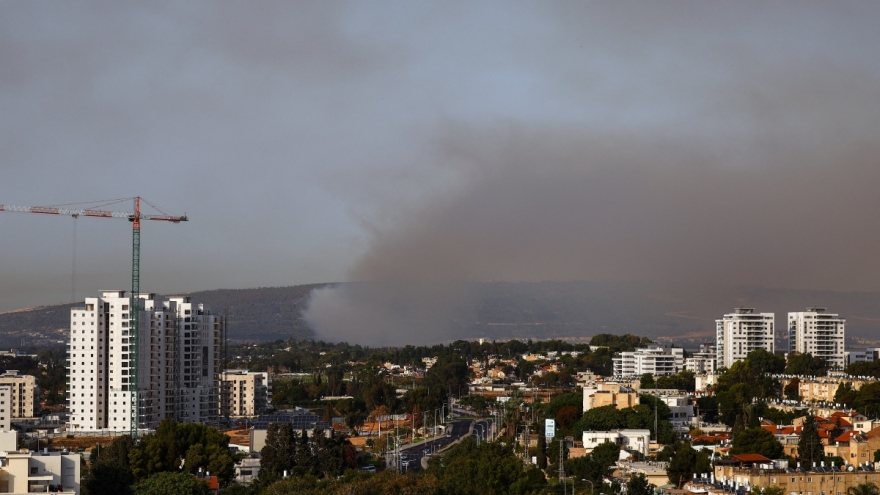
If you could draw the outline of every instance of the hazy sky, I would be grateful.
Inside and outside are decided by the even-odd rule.
[[[704,285],[723,283],[843,290],[880,289],[880,138],[880,3],[872,2],[294,2],[6,2],[0,3],[0,205],[52,205],[142,196],[172,214],[189,214],[188,224],[146,223],[142,239],[142,290],[162,293],[353,280],[669,280]],[[71,301],[74,227],[76,231],[76,299],[106,288],[127,289],[130,282],[131,231],[126,221],[0,213],[0,310]],[[347,302],[341,298],[316,305],[327,314]],[[107,207],[126,212],[130,202]]]

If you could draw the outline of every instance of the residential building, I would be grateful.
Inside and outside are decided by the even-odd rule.
[[[707,391],[717,383],[719,375],[716,373],[702,375],[698,373],[695,377],[695,391]]]
[[[645,476],[649,483],[657,487],[663,486],[669,483],[667,470],[668,462],[652,461],[629,462],[619,461],[617,465],[620,471],[621,478],[628,479],[633,475],[641,474]]]
[[[639,394],[631,389],[624,387],[617,383],[599,383],[592,386],[583,386],[583,410],[587,411],[594,408],[612,405],[617,409],[624,409],[632,407],[639,404]]]
[[[874,458],[874,452],[880,449],[880,431],[875,429],[866,433],[862,433],[855,430],[846,431],[835,438],[829,438],[829,444],[824,446],[824,451],[826,456],[839,456],[846,462],[854,465],[863,464],[867,462],[873,462]]]
[[[711,479],[707,476],[698,476],[695,482],[710,483],[717,486],[722,484],[726,486],[728,494],[733,488],[741,487],[745,491],[776,486],[780,487],[784,493],[808,494],[845,495],[850,487],[869,482],[874,484],[878,484],[880,474],[875,470],[873,465],[866,465],[862,463],[851,464],[843,468],[824,466],[824,462],[817,466],[800,466],[796,469],[787,466],[787,461],[772,461],[756,454],[730,455],[730,460],[716,461]],[[695,486],[685,487],[695,493]],[[709,488],[708,493],[714,492]]]
[[[684,369],[692,372],[698,375],[711,374],[715,374],[717,370],[717,357],[716,346],[713,344],[701,344],[699,352],[695,352],[689,357],[685,359]]]
[[[249,445],[250,453],[260,452],[265,445],[268,431],[270,424],[290,424],[295,432],[305,431],[310,438],[317,432],[328,437],[332,436],[333,430],[331,425],[321,420],[318,416],[306,409],[296,408],[292,411],[282,411],[271,414],[264,414],[255,419],[249,433]]]
[[[0,493],[24,494],[38,492],[46,492],[74,495],[80,495],[80,479],[81,455],[77,453],[64,454],[59,452],[33,452],[26,450],[20,451],[0,451]]]
[[[624,450],[640,453],[644,457],[648,457],[650,442],[650,430],[646,429],[619,429],[621,430],[603,431],[583,431],[583,446],[587,453],[589,453],[598,446],[606,442],[612,443]]]
[[[71,308],[71,337],[68,351],[69,369],[69,431],[130,431],[132,427],[132,403],[137,406],[137,425],[139,429],[154,429],[162,419],[170,418],[180,422],[213,423],[217,422],[219,359],[223,318],[214,314],[204,305],[191,302],[190,297],[174,297],[159,301],[153,293],[139,293],[139,327],[136,333],[131,328],[130,300],[125,291],[104,291],[100,297],[86,298],[84,306]]]
[[[825,308],[814,307],[802,312],[788,312],[788,327],[789,353],[810,354],[815,357],[822,357],[830,367],[842,369],[846,364],[846,360],[844,344],[845,332],[845,320],[836,314],[827,313]]]
[[[858,362],[871,362],[880,359],[880,348],[874,347],[875,348],[853,349],[844,352],[844,357],[845,365],[847,365]]]
[[[638,348],[633,351],[622,352],[617,356],[613,357],[613,374],[617,377],[623,377],[640,376],[647,373],[656,376],[674,374],[683,369],[684,365],[684,351],[680,348],[665,348],[656,346]]]
[[[250,372],[246,370],[226,370],[220,375],[221,387],[219,413],[221,417],[230,417],[234,418],[247,417],[252,417],[262,413],[267,409],[270,397],[270,381],[269,374],[265,372]]]
[[[719,368],[729,368],[733,363],[745,359],[750,352],[759,349],[764,349],[769,352],[774,353],[775,331],[774,327],[775,317],[774,313],[755,313],[753,308],[737,308],[734,313],[724,315],[722,319],[716,320],[716,347],[718,359],[717,364]]]
[[[675,429],[679,431],[688,431],[694,421],[694,406],[687,395],[664,395],[659,397],[670,409],[670,421]]]
[[[13,393],[13,385],[9,384],[0,384],[0,432],[7,432],[12,431],[11,425],[12,415],[12,411],[14,408],[12,397]]]
[[[801,401],[806,403],[815,402],[828,402],[833,403],[838,389],[841,385],[845,383],[855,390],[859,390],[862,386],[871,381],[858,379],[839,377],[840,378],[826,377],[812,379],[800,377],[783,376],[779,378],[782,387],[786,387],[794,381],[797,380],[798,393]]]
[[[235,464],[234,471],[234,478],[237,483],[244,485],[248,485],[258,478],[261,467],[261,459],[258,457],[245,457]]]
[[[28,375],[19,375],[17,370],[7,370],[4,374],[0,375],[0,384],[9,384],[11,387],[11,398],[10,402],[11,410],[11,415],[12,419],[29,418],[35,417],[34,404],[34,394],[36,387],[36,380],[34,376]]]

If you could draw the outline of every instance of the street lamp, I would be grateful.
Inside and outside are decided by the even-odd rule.
[[[584,482],[585,481],[589,483],[591,487],[590,491],[591,495],[594,490],[594,486],[592,481],[590,480],[583,479],[580,481]]]

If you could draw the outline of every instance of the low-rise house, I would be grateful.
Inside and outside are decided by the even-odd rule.
[[[873,462],[874,452],[880,449],[880,428],[867,433],[861,433],[855,430],[847,431],[833,439],[824,448],[825,456],[837,456],[842,458],[846,462],[854,465],[863,464],[867,462]]]
[[[80,477],[81,457],[79,453],[65,454],[58,452],[34,452],[24,449],[20,451],[8,452],[0,452],[0,493],[21,493],[47,492],[74,495],[80,495]]]
[[[623,450],[633,452],[637,452],[644,457],[648,456],[650,441],[650,430],[644,429],[622,429],[602,432],[598,431],[587,431],[583,432],[583,447],[588,454],[595,448],[603,443],[608,442],[615,444]]]

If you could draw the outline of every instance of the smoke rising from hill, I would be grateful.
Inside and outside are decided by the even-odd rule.
[[[559,111],[504,118],[447,120],[423,129],[407,144],[418,149],[411,166],[414,171],[434,170],[444,181],[418,199],[383,201],[363,217],[372,245],[350,271],[350,280],[383,282],[382,297],[362,291],[328,290],[314,294],[307,317],[322,338],[370,343],[377,335],[399,335],[411,341],[440,341],[465,318],[444,284],[435,299],[431,291],[435,284],[464,281],[619,280],[660,282],[687,289],[699,305],[700,294],[714,287],[739,285],[846,291],[880,290],[880,230],[875,225],[880,199],[875,189],[880,181],[880,73],[865,57],[864,42],[875,37],[847,22],[814,23],[801,16],[785,29],[778,23],[786,14],[747,7],[695,12],[673,20],[670,12],[652,12],[671,23],[658,22],[647,13],[613,12],[592,5],[580,16],[559,17],[566,62],[549,50],[541,63],[534,52],[525,51],[522,59],[556,69],[558,95],[532,94]],[[805,42],[813,29],[842,36],[838,45],[822,47]],[[607,27],[577,30],[579,19],[607,16]],[[516,83],[499,80],[498,92]]]

